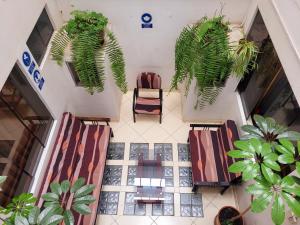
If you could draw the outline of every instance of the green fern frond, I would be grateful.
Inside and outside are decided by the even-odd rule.
[[[125,64],[122,50],[117,41],[114,35],[111,31],[107,31],[107,35],[108,39],[105,46],[105,51],[108,55],[108,57],[110,61],[112,71],[116,84],[124,94],[127,92],[127,85],[125,71]]]
[[[70,43],[70,39],[63,26],[59,31],[58,30],[55,34],[51,43],[52,44],[51,47],[50,53],[52,57],[52,59],[56,61],[60,66],[62,66],[64,61],[64,56],[65,50],[69,43]]]
[[[88,92],[92,94],[96,91],[100,91],[100,92],[104,90],[104,85],[103,76],[101,76],[101,72],[99,75],[96,65],[95,57],[96,59],[96,52],[100,49],[100,44],[99,40],[97,36],[91,36],[87,33],[83,32],[75,38],[72,42],[72,60],[74,64],[75,69],[78,74],[79,78],[81,82]]]
[[[196,25],[185,27],[176,41],[175,52],[175,74],[173,77],[170,90],[176,89],[181,82],[185,81],[185,94],[187,95],[192,80],[196,79],[196,87],[197,99],[195,107],[203,108],[208,104],[213,104],[216,100],[218,95],[221,91],[226,81],[230,75],[235,65],[240,69],[246,64],[244,59],[250,56],[253,56],[255,52],[245,44],[236,49],[236,55],[231,54],[233,49],[229,42],[228,32],[230,31],[228,24],[228,22],[224,22],[224,16],[217,16],[210,19],[204,16]],[[245,50],[245,46],[249,48]]]
[[[255,43],[253,41],[249,41],[242,39],[239,43],[234,49],[232,56],[234,62],[232,70],[236,75],[238,77],[242,77],[247,73],[252,70],[256,68],[257,64],[256,61],[259,50]]]

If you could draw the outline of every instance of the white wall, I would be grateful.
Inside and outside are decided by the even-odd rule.
[[[117,89],[111,77],[111,71],[107,66],[106,71],[108,77],[105,83],[105,91],[91,96],[81,87],[76,87],[66,66],[60,67],[53,61],[50,58],[48,50],[40,68],[40,71],[45,80],[45,82],[42,90],[39,90],[32,79],[26,72],[26,68],[22,68],[22,52],[27,49],[26,42],[40,14],[47,3],[47,10],[51,20],[55,28],[59,28],[63,21],[59,10],[54,0],[11,0],[7,1],[0,1],[0,25],[1,29],[0,36],[0,89],[1,89],[15,63],[19,64],[25,75],[49,110],[55,120],[51,135],[41,157],[32,190],[34,191],[39,184],[38,178],[41,178],[49,157],[57,132],[63,111],[69,111],[76,115],[85,116],[90,116],[109,117],[113,120],[119,120],[120,112],[121,93]]]
[[[246,30],[250,28],[252,22],[258,8],[259,8],[273,43],[291,86],[298,102],[300,102],[300,81],[299,83],[300,65],[299,49],[300,43],[299,37],[300,15],[300,11],[296,4],[296,0],[286,0],[282,1],[278,0],[254,0],[249,9],[249,13],[245,22]],[[247,225],[272,225],[270,210],[270,208],[263,213],[255,214],[250,212],[245,215],[245,218]],[[244,209],[250,204],[250,196],[245,191],[245,187],[249,184],[244,184],[236,188],[237,193],[236,195],[240,209]],[[285,225],[292,224],[285,220]],[[289,216],[291,212],[285,212]],[[299,219],[297,224],[300,224]]]
[[[233,23],[241,23],[246,13],[251,0],[226,0],[222,1],[218,0],[165,0],[161,1],[137,0],[129,0],[125,1],[119,0],[75,0],[57,0],[58,4],[62,10],[65,21],[69,18],[69,13],[72,9],[91,10],[102,12],[109,20],[124,51],[126,63],[126,73],[130,89],[134,87],[137,74],[143,71],[153,71],[159,73],[162,77],[163,88],[168,89],[171,78],[174,74],[174,49],[176,40],[184,26],[196,22],[204,16],[211,16],[220,10],[220,1],[225,3],[223,14]],[[140,17],[145,12],[151,13],[153,18],[153,29],[142,29]]]

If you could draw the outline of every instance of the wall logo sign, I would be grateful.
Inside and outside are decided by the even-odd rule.
[[[153,24],[151,23],[152,21],[152,15],[148,13],[144,13],[141,17],[142,25],[141,23],[142,28],[153,28]]]
[[[38,69],[36,64],[33,59],[33,58],[29,52],[28,51],[24,51],[22,56],[22,60],[25,67],[26,67],[27,71],[32,77],[34,81],[40,90],[42,90],[45,81],[44,79],[40,73],[39,69]]]

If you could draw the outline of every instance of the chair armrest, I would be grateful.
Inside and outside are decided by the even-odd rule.
[[[159,89],[159,93],[160,105],[160,109],[162,113],[162,107],[163,97],[163,93],[162,89]]]
[[[83,122],[92,122],[96,124],[98,124],[98,122],[106,122],[106,123],[109,127],[109,122],[112,120],[109,118],[93,117],[80,117],[76,116],[77,119]]]
[[[218,123],[212,124],[213,123],[209,124],[202,123],[198,124],[190,124],[190,126],[192,129],[193,131],[195,127],[206,128],[206,129],[213,128],[213,127],[218,128],[222,126],[222,124],[216,124]]]
[[[133,107],[132,105],[133,112],[135,108],[135,104],[138,92],[137,88],[134,88],[133,97]]]

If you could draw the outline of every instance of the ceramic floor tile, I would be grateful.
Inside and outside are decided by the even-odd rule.
[[[218,211],[218,209],[224,205],[231,205],[235,206],[235,201],[233,192],[231,188],[227,190],[223,196],[219,195],[220,188],[199,188],[198,193],[202,194],[201,200],[191,198],[189,208],[185,210],[193,217],[181,217],[180,194],[184,193],[188,194],[192,193],[192,187],[179,187],[180,182],[180,178],[187,177],[186,183],[190,183],[190,173],[186,171],[179,171],[183,167],[192,167],[186,146],[189,128],[189,123],[182,122],[181,109],[181,97],[179,93],[173,93],[168,94],[164,92],[163,115],[162,124],[159,124],[157,117],[144,115],[138,115],[136,123],[133,122],[132,115],[132,100],[133,92],[129,90],[122,98],[121,113],[119,122],[114,121],[110,123],[115,135],[111,142],[125,142],[124,159],[112,160],[107,160],[107,164],[111,166],[123,165],[121,180],[121,186],[103,185],[102,191],[115,192],[119,193],[119,202],[117,210],[113,204],[107,205],[109,213],[117,211],[117,215],[98,215],[97,225],[128,225],[133,223],[147,225],[176,225],[195,224],[200,225],[213,224],[213,220]],[[152,158],[154,155],[154,143],[172,143],[172,161],[163,161],[163,166],[168,169],[166,173],[170,179],[172,174],[173,187],[166,186],[164,191],[172,193],[174,203],[153,207],[149,204],[145,207],[128,206],[127,212],[132,211],[138,215],[145,215],[147,216],[124,215],[126,193],[135,193],[136,187],[127,185],[132,183],[134,178],[134,171],[128,171],[137,165],[137,160],[129,160],[130,154],[130,143],[149,143],[149,152]],[[118,152],[114,152],[110,158],[120,158]],[[151,214],[155,211],[157,216]],[[132,174],[130,179],[127,174]],[[196,217],[204,214],[204,217]],[[178,143],[184,144],[181,147]],[[166,216],[172,214],[173,210],[173,216]]]

